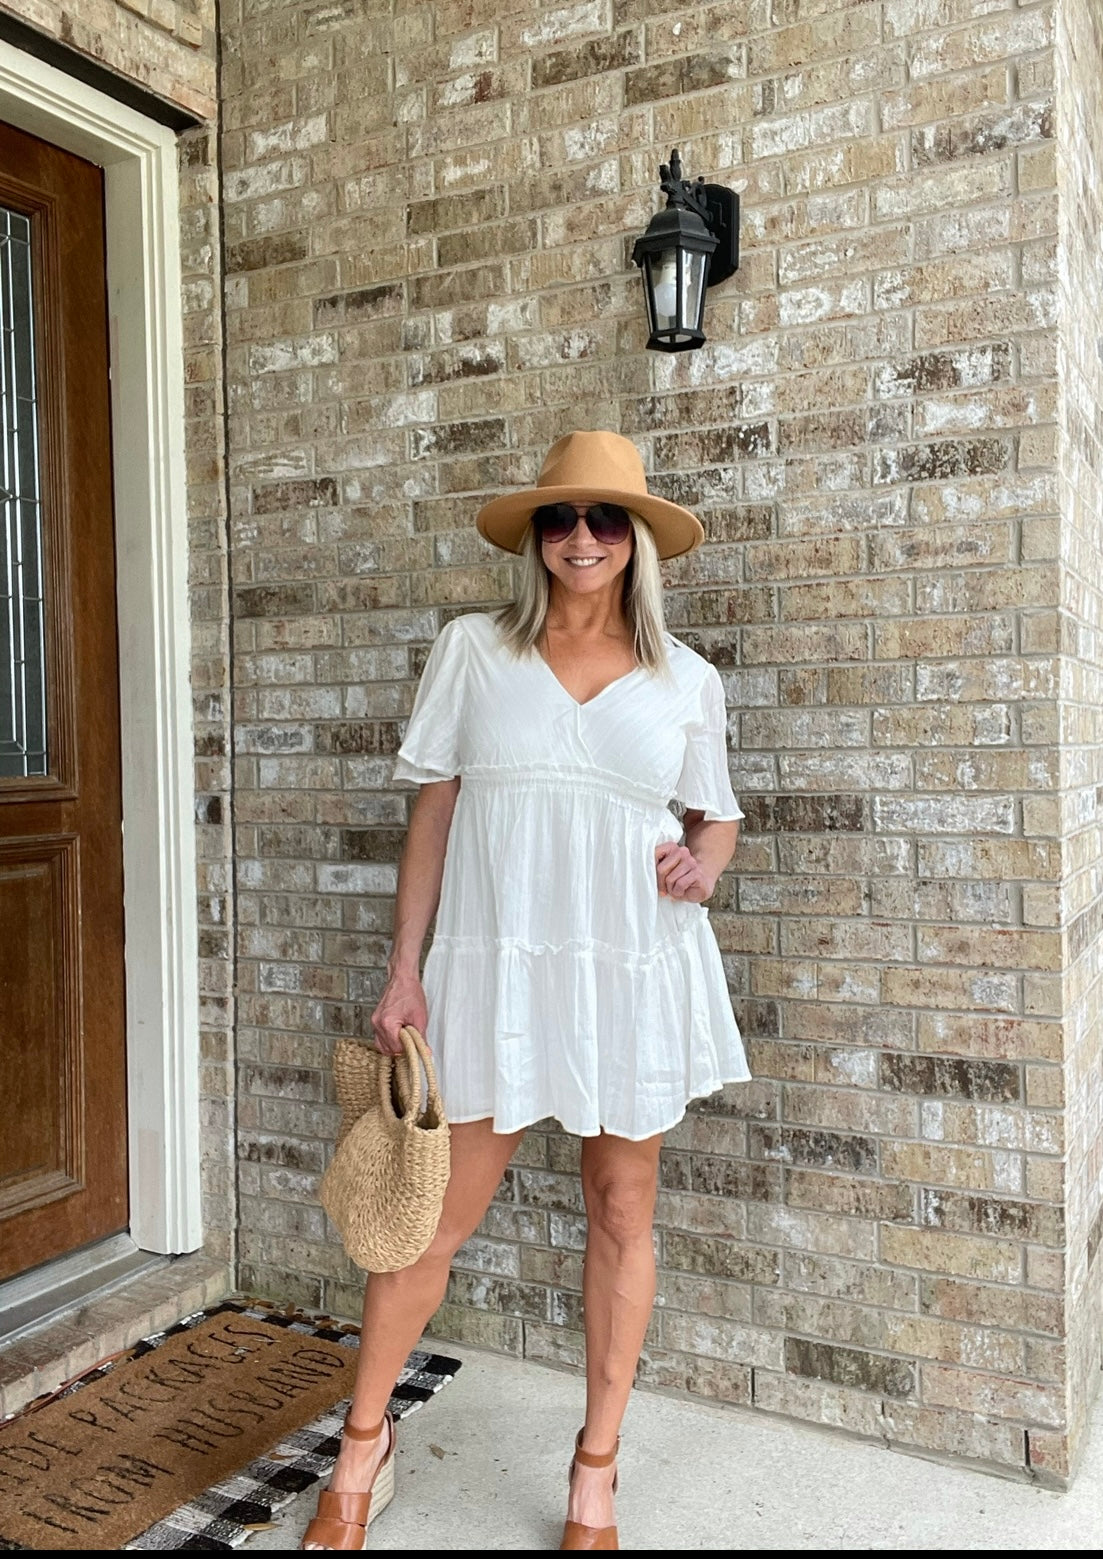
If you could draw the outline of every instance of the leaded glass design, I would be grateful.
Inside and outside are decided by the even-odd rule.
[[[0,503],[0,778],[41,776],[47,774],[44,610],[38,416],[35,389],[35,349],[32,300],[31,227],[28,217],[0,206]]]

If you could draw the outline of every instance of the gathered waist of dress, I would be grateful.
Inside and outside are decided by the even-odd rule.
[[[652,813],[667,811],[669,799],[661,793],[635,783],[616,773],[588,766],[584,768],[567,765],[529,766],[522,767],[481,765],[463,768],[461,786],[476,789],[521,792],[545,791],[572,794],[586,793]]]

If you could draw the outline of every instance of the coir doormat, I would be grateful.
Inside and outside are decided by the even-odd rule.
[[[359,1329],[319,1322],[300,1312],[283,1312],[261,1303],[228,1303],[200,1313],[89,1373],[62,1393],[0,1426],[0,1545],[10,1549],[235,1548],[305,1487],[327,1475],[338,1452],[341,1425],[354,1380]],[[390,1405],[396,1417],[403,1417],[434,1394],[459,1369],[459,1361],[415,1352],[406,1365]]]

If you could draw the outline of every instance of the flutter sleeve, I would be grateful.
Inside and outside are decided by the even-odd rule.
[[[456,777],[461,771],[460,741],[464,696],[466,638],[461,619],[454,619],[443,628],[433,645],[422,674],[408,726],[397,756],[393,776],[395,781],[417,784],[433,783]]]
[[[699,693],[699,703],[695,716],[687,726],[687,748],[675,796],[688,809],[702,811],[706,821],[737,821],[744,817],[733,792],[729,775],[726,734],[727,718],[723,685],[715,668],[710,666]]]

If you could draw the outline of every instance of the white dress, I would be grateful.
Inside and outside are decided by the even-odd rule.
[[[540,654],[518,659],[503,643],[489,614],[472,614],[453,620],[441,631],[427,662],[395,769],[395,779],[419,784],[462,776],[447,848],[435,934],[423,971],[429,1027],[446,1113],[456,1123],[492,1117],[495,1131],[511,1132],[549,1116],[578,1136],[606,1132],[637,1140],[665,1131],[682,1118],[688,1101],[750,1076],[706,907],[659,896],[654,853],[659,842],[680,839],[682,828],[667,806],[673,797],[715,821],[742,818],[727,775],[724,690],[713,666],[668,634],[669,676],[631,670],[583,705],[567,692]]]

